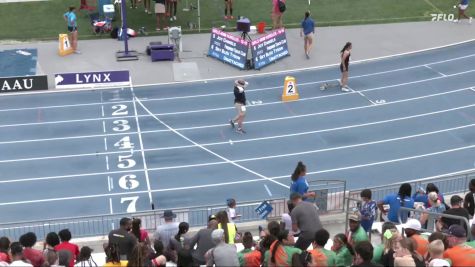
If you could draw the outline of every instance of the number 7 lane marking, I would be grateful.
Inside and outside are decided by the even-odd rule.
[[[131,83],[131,89],[133,100],[133,105],[136,123],[137,128],[137,132],[139,140],[140,148],[142,156],[143,163],[145,176],[146,180],[148,195],[149,196],[150,204],[152,207],[154,206],[151,189],[148,171],[145,155],[142,138],[140,126],[138,116],[136,101],[136,99],[133,87],[131,78],[130,77]]]

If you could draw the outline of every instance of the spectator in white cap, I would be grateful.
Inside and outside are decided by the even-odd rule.
[[[172,212],[172,210],[165,210],[163,216],[160,217],[163,218],[165,223],[158,226],[156,231],[154,234],[154,238],[157,239],[161,240],[165,248],[168,248],[169,242],[170,244],[170,239],[178,233],[179,227],[179,223],[173,221],[176,216],[177,215]]]
[[[238,127],[236,131],[241,134],[246,133],[243,129],[243,123],[246,113],[246,102],[245,89],[248,85],[248,82],[244,80],[236,80],[235,83],[234,90],[234,94],[235,98],[234,101],[234,105],[237,111],[237,114],[235,118],[229,121],[233,129],[235,127],[236,122]]]
[[[419,234],[421,230],[421,223],[416,219],[408,219],[407,223],[404,226],[404,231],[406,236],[414,241],[416,245],[416,250],[419,255],[423,256],[427,254],[428,244],[429,242]]]
[[[207,262],[206,266],[239,266],[239,261],[237,256],[236,247],[233,245],[226,243],[224,239],[224,229],[215,229],[211,234],[212,241],[217,245],[208,251],[205,256]]]
[[[362,241],[368,241],[369,239],[367,234],[363,227],[360,225],[361,219],[361,215],[358,211],[354,213],[349,215],[349,223],[348,242],[354,247],[358,243]]]

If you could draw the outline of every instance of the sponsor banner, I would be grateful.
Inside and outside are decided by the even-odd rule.
[[[30,76],[8,77],[0,77],[0,93],[19,92],[25,91],[40,90],[47,90],[48,88],[47,75],[37,75],[35,76]]]
[[[208,54],[210,56],[241,69],[245,69],[246,65],[249,42],[246,40],[234,35],[227,33],[215,28],[212,29],[210,44]]]
[[[289,55],[288,47],[285,33],[285,29],[282,28],[274,31],[267,35],[261,37],[251,42],[251,48],[253,60],[253,64],[255,69],[259,69],[284,57]]]
[[[107,87],[122,86],[126,86],[130,85],[130,76],[129,71],[102,71],[100,72],[95,72],[73,73],[67,73],[55,74],[55,87],[59,89],[78,88],[86,88]]]
[[[267,201],[263,201],[259,206],[255,208],[255,211],[261,219],[266,219],[268,215],[272,212],[273,208],[269,202]]]

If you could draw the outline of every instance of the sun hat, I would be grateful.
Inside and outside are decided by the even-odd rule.
[[[360,222],[361,220],[361,216],[359,212],[356,212],[349,215],[349,220],[357,222]]]

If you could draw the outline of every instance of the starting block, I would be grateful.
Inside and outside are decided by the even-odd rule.
[[[295,78],[291,76],[286,76],[284,82],[284,86],[282,96],[282,101],[294,101],[299,99],[299,94],[298,92]]]
[[[67,34],[59,34],[59,51],[58,51],[60,56],[65,56],[73,53],[74,52],[73,50]]]

